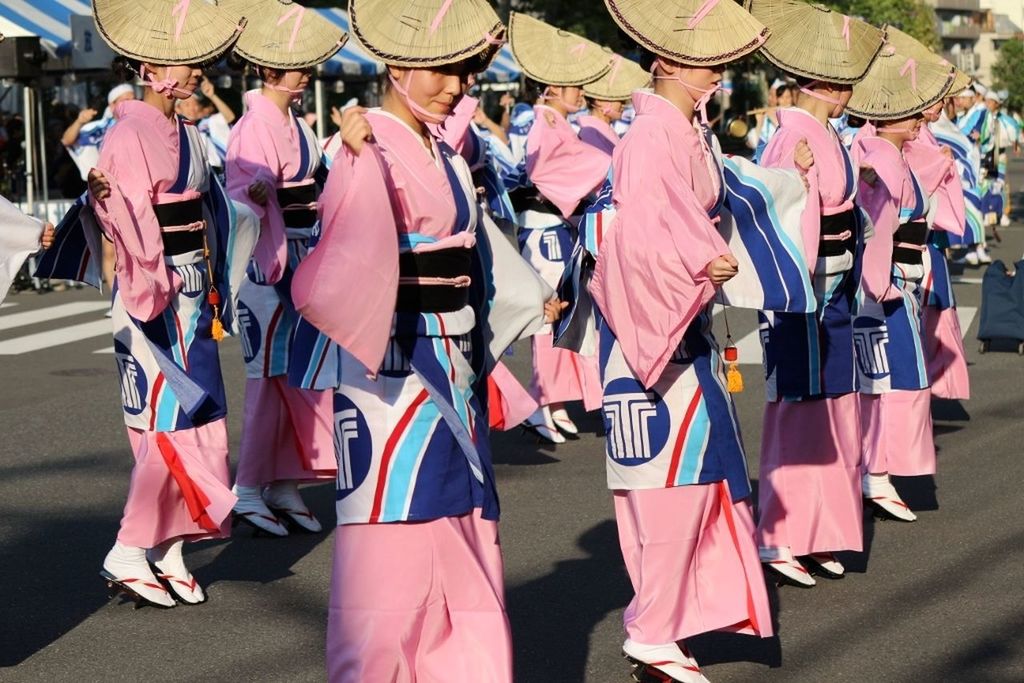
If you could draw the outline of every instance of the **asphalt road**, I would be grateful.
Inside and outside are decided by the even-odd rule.
[[[0,681],[318,681],[324,679],[323,652],[331,545],[330,533],[269,540],[239,530],[230,541],[191,545],[186,558],[211,598],[204,606],[161,611],[109,601],[97,571],[115,535],[132,462],[122,422],[109,336],[96,333],[98,294],[84,290],[42,295],[27,293],[10,296],[0,315],[0,647]],[[966,333],[974,396],[968,403],[935,402],[939,475],[896,482],[921,519],[912,525],[866,521],[866,552],[842,558],[851,572],[842,582],[821,581],[814,590],[770,587],[779,636],[766,640],[712,633],[689,643],[712,682],[918,681],[1007,683],[1024,681],[1024,520],[1019,499],[1024,476],[1024,361],[1008,347],[979,356],[975,338],[982,268],[955,269],[960,307],[971,323]],[[620,559],[596,418],[576,413],[585,438],[556,448],[541,447],[518,431],[494,437],[500,491],[508,605],[514,633],[517,681],[528,683],[625,683],[629,669],[619,655],[622,609],[632,594]],[[756,479],[764,385],[757,366],[743,367],[747,388],[737,399],[752,477]],[[233,448],[239,439],[243,376],[238,343],[229,339],[222,348],[232,412],[229,423]],[[1024,225],[1015,223],[992,250],[995,257],[1014,262],[1024,250]],[[331,485],[305,489],[307,500],[327,526],[333,518]],[[754,331],[753,315],[730,315],[734,338]],[[521,347],[509,363],[519,375],[528,372],[529,352]],[[1014,160],[1011,178],[1022,187],[1024,163]],[[26,351],[62,338],[70,341]]]

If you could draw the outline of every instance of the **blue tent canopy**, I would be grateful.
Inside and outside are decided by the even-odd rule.
[[[327,19],[349,33],[350,39],[342,49],[323,65],[323,71],[326,75],[335,76],[359,76],[367,78],[372,78],[382,73],[384,69],[383,65],[367,53],[351,36],[348,13],[341,9],[334,8],[317,10]]]
[[[28,35],[37,36],[43,40],[44,44],[58,55],[65,56],[72,51],[72,39],[70,23],[70,16],[74,14],[91,15],[91,2],[87,0],[1,0],[0,5],[0,16]]]
[[[504,44],[492,64],[479,80],[489,82],[508,82],[518,80],[521,74],[521,69],[515,59],[509,44]]]

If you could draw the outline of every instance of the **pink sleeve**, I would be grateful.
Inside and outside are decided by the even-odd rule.
[[[398,276],[398,249],[397,232],[385,179],[385,163],[376,144],[367,144],[357,157],[345,146],[336,156],[320,201],[322,236],[317,245],[296,270],[292,283],[292,295],[297,311],[363,364],[371,374],[375,376],[383,360],[390,335],[397,296]]]
[[[819,169],[813,165],[806,175],[808,186],[807,201],[802,213],[801,224],[806,263],[810,266],[812,276],[817,263],[821,228],[821,205],[819,183]],[[769,142],[762,154],[759,165],[768,168],[796,169],[794,158],[795,148],[803,136],[790,133],[786,128],[780,128]]]
[[[954,161],[941,152],[941,147],[919,140],[906,143],[903,148],[904,156],[933,202],[937,203],[934,228],[962,236],[965,226],[965,206],[962,188]]]
[[[874,229],[872,237],[866,241],[864,249],[861,281],[865,294],[876,302],[896,298],[901,295],[892,285],[893,234],[899,228],[899,197],[894,198],[880,176],[873,187],[863,180],[859,182],[857,202],[870,218]]]
[[[707,263],[728,250],[705,211],[698,203],[689,186],[679,180],[665,146],[638,145],[635,138],[616,161],[615,170],[617,185],[615,191],[616,219],[604,239],[589,291],[619,342],[626,361],[646,388],[657,382],[689,325],[713,296],[715,290],[705,272]]]
[[[257,119],[253,118],[239,123],[230,136],[225,164],[227,183],[227,191],[231,199],[246,205],[260,218],[261,231],[253,256],[267,284],[274,284],[283,277],[287,260],[287,240],[283,214],[278,204],[275,190],[279,180],[281,164],[273,144],[268,141],[271,134],[263,131]],[[260,180],[268,186],[268,198],[266,206],[261,206],[249,198],[248,186]]]
[[[565,218],[569,218],[584,197],[599,188],[607,177],[609,162],[607,154],[579,140],[574,134],[570,136],[561,134],[557,127],[545,121],[544,113],[538,113],[538,118],[528,133],[526,167],[528,177],[546,199],[554,204]]]
[[[154,319],[166,309],[182,285],[180,277],[165,263],[161,230],[152,205],[155,189],[145,158],[146,145],[137,132],[127,127],[115,127],[109,135],[101,153],[98,166],[110,182],[110,196],[105,200],[93,202],[96,214],[114,245],[116,254],[115,269],[118,290],[126,310],[132,317],[145,322]]]

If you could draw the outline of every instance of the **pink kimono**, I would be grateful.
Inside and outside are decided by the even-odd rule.
[[[644,645],[668,645],[707,631],[722,630],[771,636],[772,626],[764,581],[754,542],[754,526],[748,497],[751,492],[733,404],[725,387],[724,367],[711,328],[710,303],[716,291],[705,271],[707,264],[729,250],[710,216],[722,200],[722,183],[715,151],[702,134],[669,100],[641,90],[632,96],[637,115],[628,136],[614,153],[614,200],[618,215],[603,240],[589,289],[607,324],[600,329],[608,482],[613,492],[621,551],[635,592],[623,618],[628,639]]]
[[[536,121],[528,133],[526,168],[529,179],[539,197],[519,207],[519,246],[523,255],[551,287],[555,288],[571,256],[576,234],[576,213],[580,203],[601,186],[607,176],[610,162],[608,154],[581,141],[563,116],[549,107],[539,105],[535,107]],[[532,391],[541,406],[569,401],[582,400],[587,411],[600,407],[601,388],[596,358],[583,356],[571,351],[553,347],[550,326],[546,326],[543,332],[533,336],[533,353],[534,369]]]
[[[227,188],[231,198],[250,207],[261,220],[262,229],[249,277],[241,291],[243,353],[247,371],[244,420],[236,479],[237,486],[258,487],[278,481],[305,481],[334,478],[336,469],[332,432],[332,392],[294,386],[288,379],[298,365],[315,367],[317,376],[326,379],[333,373],[324,368],[324,359],[305,356],[295,334],[300,322],[286,293],[295,267],[306,255],[315,220],[316,191],[313,176],[320,165],[321,150],[310,129],[292,113],[286,114],[257,90],[246,93],[247,110],[231,131],[226,162]],[[257,180],[265,183],[269,191],[266,206],[260,206],[248,196],[248,187]],[[317,386],[320,390],[335,382],[328,381]]]
[[[297,307],[342,347],[341,381],[334,398],[338,460],[337,519],[327,634],[327,669],[331,683],[433,680],[511,682],[511,642],[505,609],[497,502],[486,427],[475,398],[472,339],[479,312],[469,303],[453,310],[411,303],[410,296],[432,290],[454,298],[473,285],[470,276],[437,276],[406,266],[471,255],[478,238],[479,209],[468,165],[449,146],[435,141],[427,150],[420,135],[401,120],[379,109],[367,113],[374,137],[357,157],[345,146],[335,158],[320,204],[325,233],[315,252],[297,270],[292,290]],[[452,424],[460,424],[475,436],[474,463]],[[333,305],[344,292],[361,292],[349,307]],[[441,416],[444,408],[459,415]]]
[[[822,226],[832,217],[846,216],[853,222],[853,196],[856,189],[856,171],[834,129],[798,107],[778,111],[780,127],[766,147],[759,163],[766,167],[794,168],[793,153],[800,140],[807,140],[816,162],[807,177],[810,188],[803,222],[805,242],[814,251],[806,254],[808,263],[816,264],[813,281],[819,308],[818,314],[799,316],[762,313],[763,340],[772,371],[764,414],[760,459],[758,540],[763,560],[777,559],[779,549],[789,548],[794,556],[862,549],[861,453],[859,403],[853,370],[852,312],[836,304],[833,293],[848,277],[854,291],[857,285],[853,271],[856,250],[829,250],[825,241],[839,235],[822,235]],[[809,366],[820,369],[808,386],[818,383],[817,391],[786,391],[787,375],[806,373]],[[820,339],[817,352],[805,354],[787,337],[789,327],[796,327],[798,336],[814,335]],[[827,309],[829,322],[837,316],[846,316],[842,324],[831,327],[823,320]],[[842,377],[830,382],[833,369]]]
[[[937,468],[932,428],[929,380],[923,349],[919,291],[925,268],[928,196],[906,162],[900,150],[868,129],[860,131],[852,149],[858,164],[871,166],[879,176],[874,186],[862,181],[858,193],[858,203],[868,214],[874,224],[874,234],[865,247],[862,278],[863,300],[857,321],[858,368],[861,381],[861,412],[865,468],[868,473],[907,476],[934,474]]]
[[[924,281],[922,297],[925,353],[934,396],[951,399],[969,399],[970,385],[963,339],[944,252],[950,234],[962,237],[964,232],[966,207],[963,189],[955,161],[945,153],[928,126],[922,126],[918,139],[905,144],[903,150],[905,158],[929,195],[932,203],[933,238],[929,244],[929,258]]]
[[[171,539],[221,538],[228,535],[227,518],[236,500],[229,487],[226,405],[216,342],[211,338],[214,314],[210,301],[211,277],[203,252],[204,242],[215,245],[216,217],[209,195],[220,190],[212,176],[198,132],[191,126],[139,100],[117,104],[119,123],[108,135],[97,165],[111,182],[111,196],[94,204],[99,223],[114,244],[117,256],[112,315],[115,355],[119,372],[122,405],[135,460],[118,541],[126,546],[151,548]]]

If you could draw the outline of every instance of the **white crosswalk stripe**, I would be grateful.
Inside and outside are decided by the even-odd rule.
[[[104,302],[84,301],[63,304],[24,312],[8,314],[0,317],[0,331],[25,326],[41,323],[65,317],[70,317],[107,309],[110,305]]]
[[[18,355],[62,345],[90,338],[112,335],[113,329],[110,319],[102,319],[97,321],[73,325],[55,330],[31,334],[0,342],[0,355]]]
[[[763,365],[763,354],[760,339],[759,329],[755,329],[743,337],[736,343],[739,360],[740,365]],[[958,316],[962,334],[966,337],[969,328],[978,312],[978,308],[962,306],[957,308]]]
[[[4,302],[6,303],[0,303],[0,309],[17,306],[17,304],[15,303],[8,303]]]

